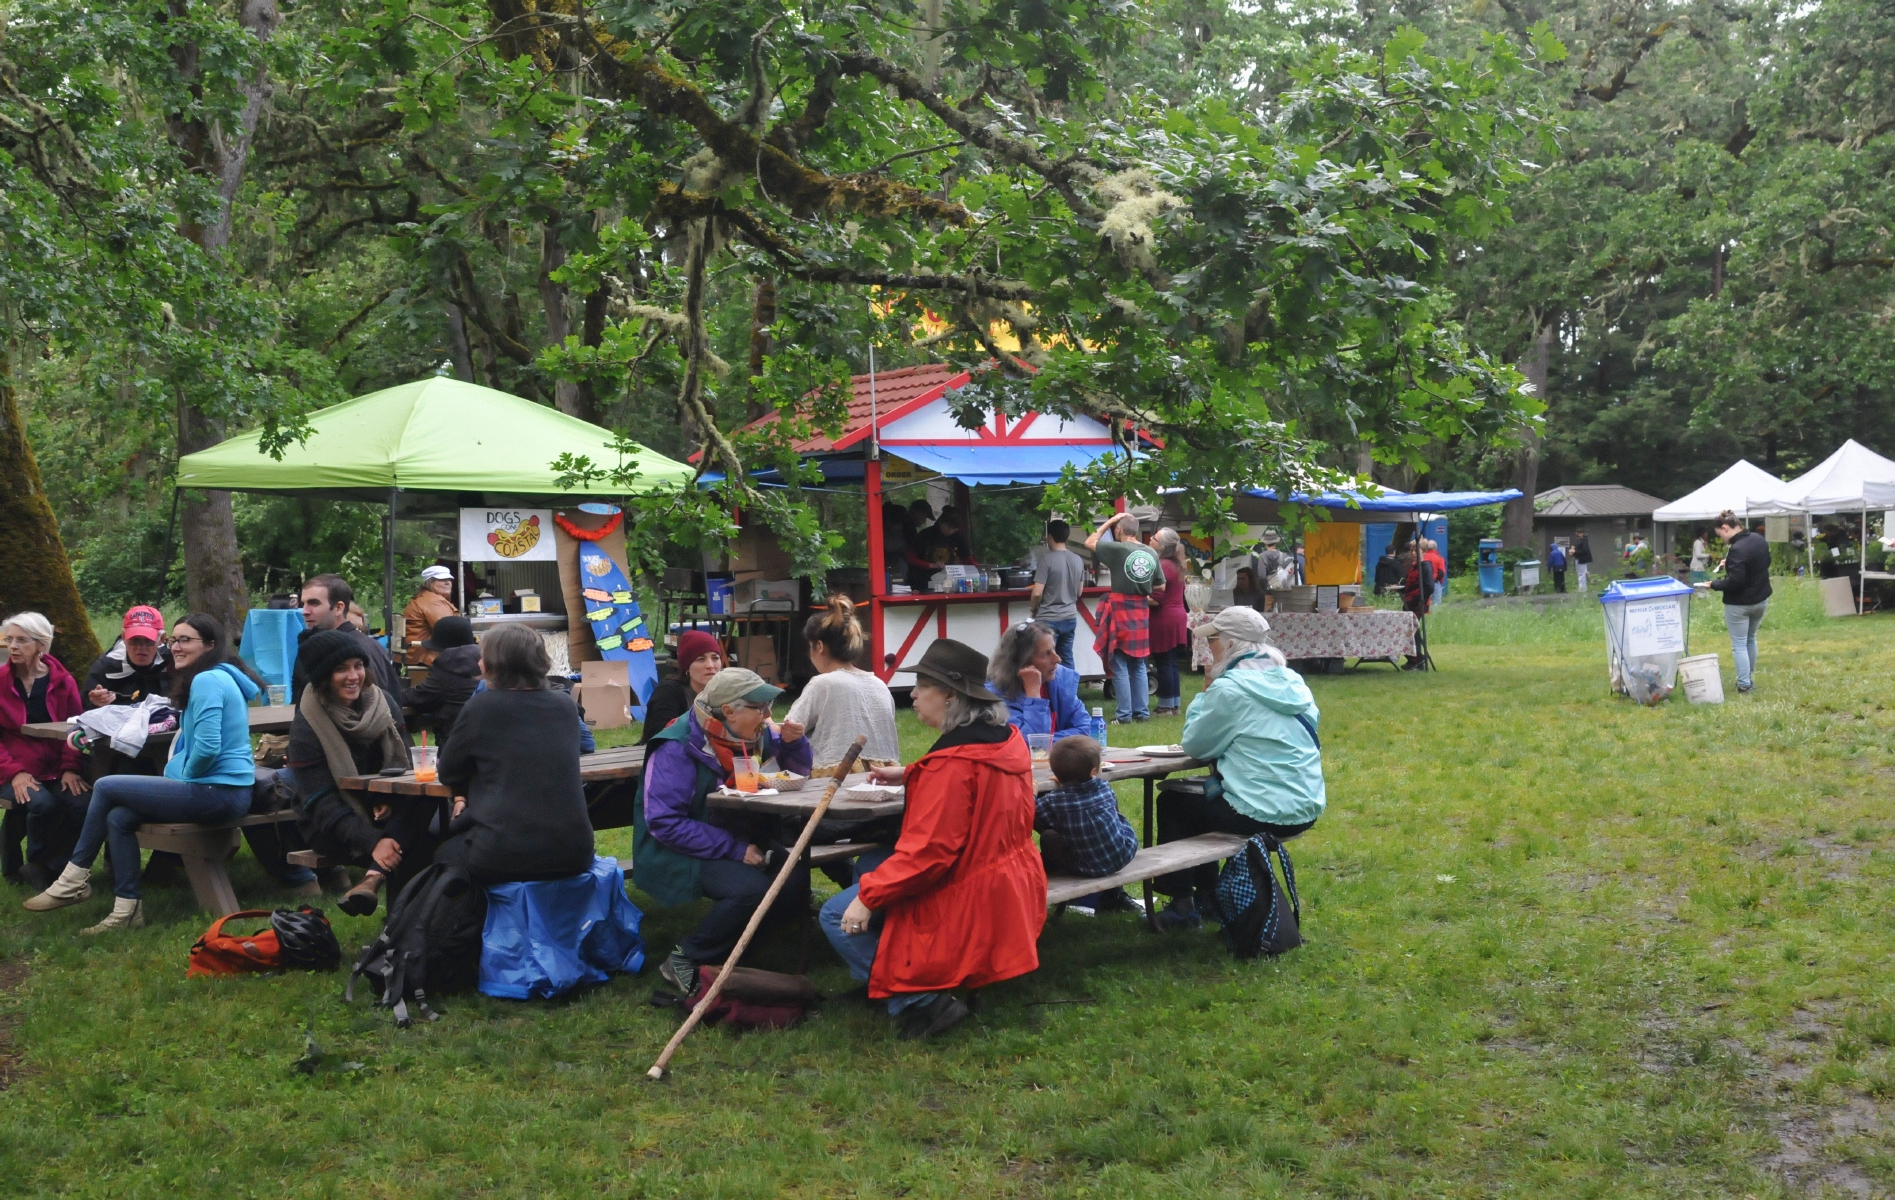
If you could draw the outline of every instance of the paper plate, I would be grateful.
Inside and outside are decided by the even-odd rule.
[[[1136,748],[1138,753],[1155,756],[1186,756],[1181,745],[1172,744],[1170,745],[1144,745]]]

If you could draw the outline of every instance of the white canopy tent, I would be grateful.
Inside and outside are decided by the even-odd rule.
[[[1783,480],[1745,460],[1739,460],[1715,478],[1681,498],[1658,508],[1652,513],[1652,521],[1660,523],[1680,523],[1712,520],[1728,509],[1740,517],[1748,516],[1751,497],[1778,493],[1788,487]]]
[[[1868,538],[1867,514],[1871,509],[1891,508],[1890,499],[1895,499],[1895,462],[1850,439],[1820,464],[1785,484],[1780,490],[1750,497],[1750,515],[1802,513],[1810,516],[1857,512],[1861,525],[1861,542],[1866,552]],[[1862,594],[1859,586],[1855,596],[1857,613],[1862,611]],[[1806,541],[1813,562],[1814,528]],[[1889,576],[1863,571],[1862,578]]]
[[[1883,500],[1895,486],[1895,463],[1851,439],[1812,469],[1774,490],[1761,489],[1748,497],[1750,515],[1801,513],[1820,515],[1865,511],[1886,506]],[[1872,488],[1877,498],[1869,495]]]

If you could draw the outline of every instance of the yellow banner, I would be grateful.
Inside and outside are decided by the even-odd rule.
[[[1349,522],[1331,521],[1306,525],[1304,533],[1305,561],[1305,584],[1327,586],[1353,584],[1360,581],[1361,556],[1360,551],[1361,525]]]

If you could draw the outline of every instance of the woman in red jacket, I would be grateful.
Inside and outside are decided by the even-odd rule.
[[[21,725],[67,720],[84,710],[77,682],[59,660],[50,654],[55,629],[44,615],[26,611],[0,622],[0,639],[5,643],[6,667],[0,671],[0,805],[8,810],[0,829],[0,867],[8,880],[19,880],[30,863],[25,882],[43,888],[59,870],[75,843],[89,802],[89,786],[80,772],[80,754],[64,741],[29,737],[21,732]],[[23,832],[27,843],[26,863],[22,863],[18,845]]]
[[[1031,758],[1023,738],[1009,723],[1007,705],[986,688],[987,657],[958,641],[935,640],[916,666],[912,701],[918,719],[942,733],[928,753],[907,768],[878,768],[879,782],[905,784],[906,803],[901,834],[892,853],[858,859],[856,883],[825,903],[820,918],[826,935],[858,979],[868,980],[870,998],[887,1000],[890,1015],[907,1014],[903,1038],[938,1036],[964,1019],[969,1009],[949,991],[962,986],[977,988],[1034,971],[1038,967],[1037,940],[1045,919],[1046,875],[1032,838],[1034,799]]]

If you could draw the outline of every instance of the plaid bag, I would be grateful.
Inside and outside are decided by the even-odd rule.
[[[1300,933],[1300,908],[1290,856],[1280,841],[1266,832],[1251,837],[1239,854],[1228,860],[1219,877],[1215,892],[1223,934],[1234,956],[1244,959],[1282,954],[1302,944]],[[1269,860],[1273,853],[1281,860],[1283,880],[1280,884]]]

